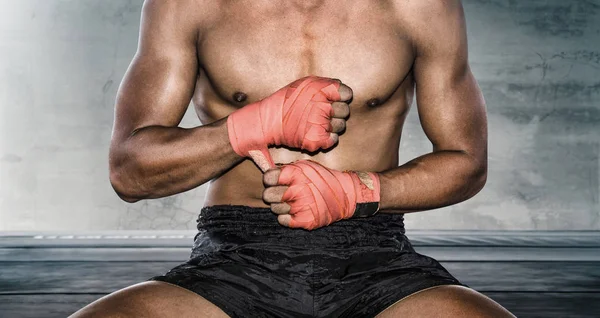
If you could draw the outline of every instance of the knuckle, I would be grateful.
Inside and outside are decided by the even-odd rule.
[[[345,117],[349,116],[350,112],[350,108],[349,105],[344,103],[342,106],[341,113],[342,111],[342,116]]]
[[[263,180],[266,186],[267,185],[272,185],[277,184],[278,180],[277,170],[273,169],[274,170],[268,170],[263,176]]]
[[[262,194],[262,199],[266,202],[270,202],[270,197],[271,197],[269,193],[269,189],[265,189]]]
[[[346,86],[344,86],[345,88],[345,93],[347,98],[345,99],[349,100],[353,98],[353,91],[350,87]]]
[[[353,96],[353,91],[351,87],[347,86],[346,87],[348,90],[351,96],[352,94]]]
[[[336,126],[335,119],[330,119],[332,120],[328,123],[327,128],[326,128],[322,130],[326,133],[329,132],[334,129],[335,129],[335,124]]]
[[[269,172],[268,170],[264,177],[266,181],[266,183],[270,185],[275,183],[274,181],[275,179],[274,172],[270,170]]]
[[[333,129],[329,130],[335,132],[339,127],[340,125],[338,120],[334,119],[332,119],[330,125],[331,128]]]
[[[319,149],[319,146],[315,145],[317,144],[310,144],[305,147],[305,149],[311,152],[313,152]]]
[[[286,214],[286,209],[284,204],[277,204],[276,208],[275,206],[276,212],[278,214]]]

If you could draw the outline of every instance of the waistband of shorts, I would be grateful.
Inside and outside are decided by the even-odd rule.
[[[260,208],[237,205],[217,205],[203,208],[198,218],[198,231],[219,241],[274,242],[285,244],[289,241],[294,241],[297,245],[298,239],[311,239],[311,245],[321,240],[324,245],[343,243],[353,245],[371,245],[382,241],[404,237],[404,214],[395,214],[379,213],[371,217],[340,220],[327,226],[309,231],[299,228],[289,228],[278,223],[277,215],[268,208]]]

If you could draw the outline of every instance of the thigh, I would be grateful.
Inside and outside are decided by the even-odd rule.
[[[128,287],[101,298],[80,310],[71,316],[71,318],[102,317],[117,317],[121,318],[128,317],[175,317],[179,318],[192,317],[198,317],[199,313],[203,313],[202,317],[213,318],[230,317],[219,308],[204,298],[192,292],[177,286],[162,282],[154,281],[150,281]]]
[[[463,286],[453,285],[443,285],[424,290],[408,296],[391,306],[379,314],[376,318],[407,317],[417,317],[422,318],[437,317],[478,317],[493,318],[515,317],[510,312],[494,301],[486,296],[472,289]]]

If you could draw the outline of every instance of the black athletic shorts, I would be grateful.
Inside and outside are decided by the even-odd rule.
[[[200,295],[220,308],[231,317],[373,317],[403,298],[418,291],[438,285],[463,285],[435,260],[429,257],[416,253],[405,235],[403,215],[379,213],[372,217],[339,221],[328,226],[310,231],[284,227],[277,222],[276,215],[266,208],[253,208],[245,206],[213,206],[203,208],[198,220],[198,230],[190,259],[164,275],[150,279],[177,285]]]

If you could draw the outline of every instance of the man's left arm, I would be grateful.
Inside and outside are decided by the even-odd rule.
[[[471,198],[483,188],[487,175],[487,125],[484,99],[468,64],[468,53],[465,21],[462,7],[459,0],[438,1],[438,0],[422,1],[418,10],[424,10],[416,16],[421,18],[413,23],[413,27],[410,31],[416,56],[413,69],[416,86],[417,107],[423,129],[433,146],[433,152],[417,158],[397,168],[380,173],[381,195],[380,208],[381,212],[392,211],[411,212],[438,208],[458,203]]]

